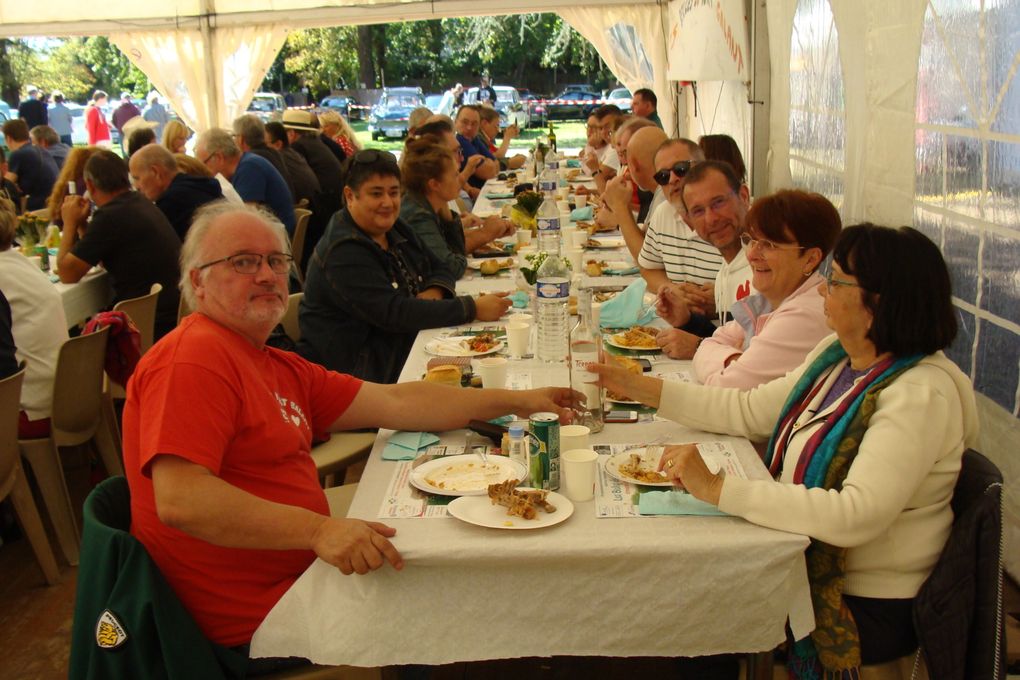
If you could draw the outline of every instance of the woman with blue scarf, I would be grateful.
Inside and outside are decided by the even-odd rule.
[[[954,522],[950,502],[965,448],[976,443],[978,423],[971,381],[942,353],[957,332],[948,271],[937,246],[917,230],[862,224],[845,229],[834,249],[832,270],[818,291],[825,299],[826,320],[836,335],[823,340],[800,366],[783,377],[748,391],[692,385],[626,375],[617,367],[599,366],[606,387],[659,408],[659,414],[689,427],[769,441],[764,460],[776,481],[746,480],[711,474],[693,445],[667,447],[659,464],[672,480],[698,498],[759,525],[810,536],[806,557],[817,629],[810,636],[791,645],[788,669],[795,678],[909,678],[917,645],[911,615],[913,599],[937,561]]]

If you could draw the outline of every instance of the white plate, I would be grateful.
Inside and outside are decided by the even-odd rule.
[[[619,238],[601,238],[597,235],[589,238],[596,240],[600,245],[596,246],[586,245],[586,249],[595,250],[610,250],[620,248],[625,245],[623,239]]]
[[[487,351],[481,352],[475,352],[468,349],[459,343],[463,340],[470,339],[475,336],[450,336],[452,337],[436,338],[426,343],[425,347],[425,351],[436,356],[465,357],[483,356],[497,352],[504,347],[504,341],[497,340],[495,346]]]
[[[622,405],[627,405],[644,406],[643,402],[637,401],[616,399],[608,396],[608,393],[604,400],[612,403]]]
[[[574,507],[569,499],[555,492],[549,492],[547,499],[556,509],[553,513],[546,513],[539,508],[537,518],[530,520],[507,515],[505,506],[492,504],[488,496],[465,496],[452,501],[447,507],[449,514],[462,521],[480,526],[497,529],[521,530],[542,528],[561,523],[572,515]]]
[[[427,493],[451,496],[475,496],[486,495],[488,486],[512,479],[527,480],[527,471],[525,466],[504,456],[489,455],[487,464],[478,453],[450,456],[443,456],[422,464],[412,471],[410,479],[411,485]]]
[[[629,463],[630,453],[642,455],[641,469],[646,469],[652,471],[656,468],[663,449],[661,446],[630,449],[612,456],[605,463],[606,472],[611,476],[621,481],[644,486],[663,487],[673,487],[672,483],[664,477],[662,482],[642,482],[622,474],[619,469],[620,465]]]
[[[511,256],[507,258],[467,258],[467,267],[473,270],[480,270],[482,262],[495,260],[503,262],[504,264],[509,261],[509,264],[500,268],[500,271],[507,271],[513,267],[514,258]]]
[[[614,336],[619,334],[604,334],[604,342],[613,347],[630,351],[647,352],[658,352],[662,350],[657,346],[653,348],[640,347],[636,347],[624,345],[618,342],[614,338]]]

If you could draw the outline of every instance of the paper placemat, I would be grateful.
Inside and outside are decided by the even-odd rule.
[[[661,491],[662,488],[642,486],[636,483],[623,482],[609,475],[605,468],[606,461],[611,456],[632,449],[650,445],[641,443],[627,444],[597,445],[593,449],[600,454],[597,464],[598,470],[595,493],[595,509],[597,518],[636,517],[648,517],[653,515],[641,515],[638,507],[641,493],[652,491]],[[697,442],[698,448],[706,462],[712,470],[723,470],[726,474],[746,479],[746,474],[732,445],[726,441]]]

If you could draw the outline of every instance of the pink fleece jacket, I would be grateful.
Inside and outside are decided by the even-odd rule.
[[[731,309],[734,319],[719,328],[712,336],[701,343],[693,358],[693,367],[697,380],[702,384],[749,389],[782,376],[799,365],[820,340],[832,333],[826,323],[822,298],[817,287],[825,280],[819,273],[810,276],[773,311],[761,295],[754,295],[739,301]],[[734,355],[739,356],[724,367],[725,360]]]

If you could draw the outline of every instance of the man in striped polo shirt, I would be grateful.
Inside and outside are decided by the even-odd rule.
[[[695,142],[682,138],[664,141],[654,155],[655,181],[660,185],[667,200],[658,206],[649,218],[643,246],[637,260],[649,291],[658,292],[661,287],[668,284],[702,286],[713,283],[724,259],[717,248],[698,237],[686,222],[682,193],[687,173],[693,164],[704,160],[703,152]]]

